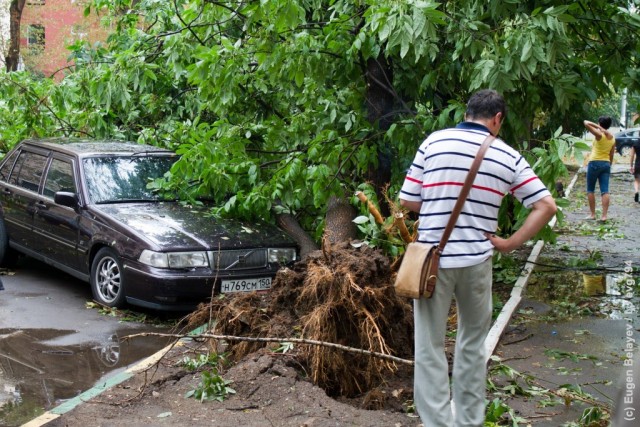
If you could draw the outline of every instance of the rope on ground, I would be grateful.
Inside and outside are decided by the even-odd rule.
[[[415,361],[401,358],[387,354],[356,348],[334,343],[300,338],[255,337],[246,337],[226,335],[206,334],[176,334],[162,333],[146,332],[126,336],[122,339],[129,339],[139,337],[155,336],[182,339],[186,338],[193,339],[211,339],[233,341],[260,342],[268,343],[273,342],[280,343],[287,342],[299,344],[304,344],[320,346],[337,349],[343,351],[375,357],[407,365],[414,366]]]

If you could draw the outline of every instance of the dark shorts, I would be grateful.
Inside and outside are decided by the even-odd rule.
[[[587,168],[587,193],[594,193],[596,184],[598,181],[601,194],[609,193],[609,182],[611,167],[610,162],[606,161],[589,161]]]

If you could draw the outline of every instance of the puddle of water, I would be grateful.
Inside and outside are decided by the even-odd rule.
[[[143,331],[139,329],[125,329],[104,337],[98,342],[69,345],[52,345],[50,342],[71,332],[49,329],[27,330],[0,329],[0,426],[17,426],[29,420],[92,387],[98,380],[106,375],[122,369],[153,353],[168,344],[168,339],[156,337],[139,337],[129,340],[121,340],[124,336]],[[166,332],[154,327],[153,332]]]
[[[624,319],[638,314],[638,304],[640,304],[640,299],[637,292],[640,280],[626,273],[612,275],[612,274],[606,276],[606,286],[605,297],[601,305],[604,312],[614,319]]]
[[[540,272],[533,275],[527,287],[527,297],[534,300],[553,306],[554,314],[560,317],[572,317],[582,315],[602,314],[617,320],[637,315],[640,302],[639,290],[640,284],[640,278],[627,273],[605,274],[607,275],[585,274],[574,271],[567,272]]]

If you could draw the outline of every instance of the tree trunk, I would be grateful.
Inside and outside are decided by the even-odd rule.
[[[300,248],[300,256],[302,260],[311,252],[319,249],[318,245],[315,242],[303,228],[299,224],[296,218],[292,214],[277,214],[276,219],[279,226],[291,237],[296,241]]]
[[[10,6],[10,41],[8,50],[5,58],[6,72],[17,71],[20,58],[20,47],[21,31],[20,26],[22,13],[26,0],[12,0]]]
[[[366,77],[367,85],[366,101],[368,110],[367,115],[368,121],[373,124],[377,122],[380,129],[384,130],[388,130],[393,122],[394,89],[392,85],[393,75],[391,66],[384,56],[380,55],[377,59],[369,59],[367,62],[367,73]]]
[[[324,237],[328,243],[335,243],[347,241],[355,239],[357,231],[356,225],[353,221],[357,213],[354,207],[344,198],[333,197],[328,201],[327,211],[325,219],[325,230]],[[278,225],[291,237],[296,241],[300,248],[300,255],[301,259],[305,259],[310,252],[320,249],[313,239],[309,235],[299,224],[295,217],[290,214],[278,214],[276,217]]]
[[[381,55],[376,59],[368,59],[367,64],[367,90],[366,99],[368,111],[368,120],[373,124],[377,123],[380,130],[388,130],[393,122],[393,108],[395,99],[394,90],[392,85],[393,77],[391,64]],[[383,196],[382,191],[391,180],[391,164],[392,154],[391,149],[380,141],[377,148],[378,166],[369,170],[368,177],[375,187],[380,210],[384,217],[389,215],[389,209]]]
[[[382,54],[378,59],[368,59],[366,66],[367,93],[366,98],[368,120],[373,124],[377,124],[379,129],[387,130],[393,122],[393,107],[395,98],[392,83],[392,68]],[[347,200],[334,197],[328,203],[325,226],[325,237],[329,243],[335,243],[352,240],[356,237],[357,228],[353,221],[357,213]],[[390,148],[380,142],[377,147],[378,161],[378,166],[369,170],[367,179],[373,183],[378,197],[378,202],[381,213],[385,217],[389,215],[389,210],[382,192],[390,181],[391,175],[391,162],[392,154]]]
[[[367,92],[366,96],[368,120],[373,124],[377,124],[380,129],[387,130],[393,122],[393,107],[395,98],[392,83],[392,67],[382,55],[378,58],[367,60]],[[345,198],[332,197],[329,201],[327,208],[325,227],[325,237],[329,243],[335,243],[352,240],[356,237],[357,228],[353,221],[357,212]],[[381,192],[390,181],[391,175],[391,162],[392,154],[391,149],[380,142],[378,148],[378,167],[370,170],[367,177],[373,184],[377,192],[379,206],[383,216],[389,216],[389,209]],[[301,258],[305,258],[309,252],[318,249],[317,245],[301,227],[292,215],[278,215],[278,224],[301,246]]]
[[[357,230],[355,223],[353,221],[357,213],[354,207],[344,198],[331,197],[328,203],[325,221],[325,230],[324,235],[328,242],[333,243],[348,241],[355,239]]]

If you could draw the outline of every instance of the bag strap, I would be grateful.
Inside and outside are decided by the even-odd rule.
[[[495,138],[493,135],[489,134],[485,139],[479,149],[469,170],[462,188],[440,241],[437,250],[442,255],[445,246],[455,226],[458,217],[461,212],[478,170],[487,150]]]

